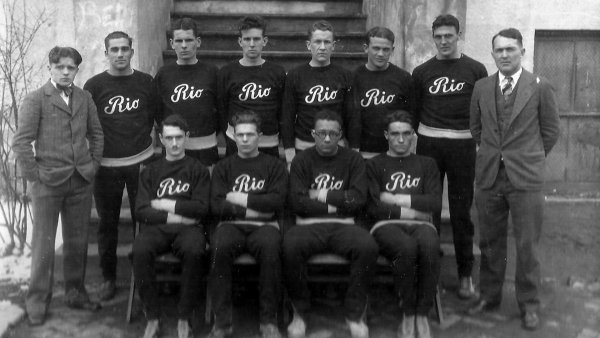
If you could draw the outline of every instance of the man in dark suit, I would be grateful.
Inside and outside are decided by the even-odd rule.
[[[541,191],[546,157],[558,139],[559,131],[558,109],[554,92],[549,82],[523,69],[520,62],[525,52],[522,43],[522,35],[517,29],[509,28],[499,32],[492,39],[493,48],[492,55],[500,72],[476,82],[472,97],[470,111],[470,128],[474,139],[479,146],[476,161],[476,204],[479,216],[481,257],[480,280],[481,297],[468,311],[469,315],[498,309],[501,301],[506,264],[508,214],[510,210],[516,243],[517,258],[515,283],[517,300],[521,311],[523,327],[532,331],[539,327],[538,309],[539,303],[538,293],[540,277],[540,269],[536,251],[541,231],[544,198]]]
[[[90,94],[75,86],[73,82],[83,58],[75,48],[56,46],[49,52],[49,67],[51,79],[42,87],[26,96],[21,107],[18,120],[18,128],[13,139],[13,149],[21,167],[21,173],[32,185],[33,220],[31,280],[26,298],[26,307],[30,325],[43,325],[52,295],[52,287],[54,264],[54,245],[59,214],[61,218],[63,233],[65,300],[68,307],[95,311],[101,307],[98,303],[90,301],[84,285],[87,254],[88,229],[92,200],[92,186],[95,174],[100,165],[103,149],[103,135],[96,108]]]

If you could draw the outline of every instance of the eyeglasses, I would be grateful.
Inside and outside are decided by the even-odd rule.
[[[315,135],[321,139],[325,139],[328,135],[330,138],[330,139],[339,138],[341,137],[341,131],[333,130],[313,130],[313,132]]]

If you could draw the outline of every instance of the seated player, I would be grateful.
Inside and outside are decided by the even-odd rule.
[[[281,337],[277,324],[277,311],[281,295],[281,235],[277,219],[282,213],[287,191],[287,171],[284,162],[275,157],[259,152],[259,140],[261,136],[261,123],[257,114],[252,111],[240,111],[233,116],[229,124],[233,127],[237,153],[218,162],[213,171],[211,187],[211,210],[219,222],[211,240],[211,258],[210,287],[215,315],[215,323],[209,338],[219,338],[232,335],[232,268],[234,259],[246,251],[254,256],[260,266],[259,279],[259,311],[261,336],[265,338],[277,338]]]
[[[135,279],[148,323],[143,338],[157,337],[159,330],[160,305],[155,280],[154,260],[157,256],[170,251],[181,259],[182,269],[180,298],[177,308],[179,320],[178,329],[180,338],[192,336],[189,321],[192,314],[202,293],[201,282],[202,260],[205,249],[205,238],[203,226],[201,222],[208,212],[210,178],[208,169],[197,160],[185,155],[185,143],[189,136],[188,125],[180,115],[174,113],[163,120],[159,135],[167,156],[149,164],[140,174],[139,188],[136,203],[136,218],[146,225],[135,239],[133,245],[133,266]]]
[[[296,217],[296,225],[285,234],[283,244],[284,266],[284,275],[288,292],[294,309],[294,317],[288,328],[288,337],[304,337],[306,329],[305,319],[310,303],[306,277],[306,263],[310,256],[327,251],[341,255],[350,261],[350,280],[344,303],[346,319],[352,338],[368,338],[368,328],[365,322],[368,289],[376,263],[378,248],[374,240],[365,229],[355,224],[354,218],[366,203],[367,187],[364,161],[358,152],[339,146],[338,142],[342,136],[342,123],[339,114],[329,110],[323,110],[315,113],[314,128],[311,133],[316,145],[298,154],[292,161],[290,175],[290,198],[292,210]]]
[[[398,337],[407,338],[427,338],[431,336],[427,315],[433,304],[439,276],[439,241],[437,231],[431,222],[431,213],[441,211],[442,193],[437,166],[434,160],[428,157],[413,154],[409,151],[415,138],[412,116],[407,111],[396,111],[388,114],[384,133],[389,145],[389,150],[367,161],[367,173],[369,185],[368,213],[375,221],[371,231],[380,248],[380,253],[391,261],[395,280],[395,287],[401,300],[403,315],[403,320],[398,329]]]

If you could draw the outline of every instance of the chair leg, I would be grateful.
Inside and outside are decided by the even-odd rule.
[[[128,303],[127,308],[126,319],[127,323],[131,323],[132,311],[134,298],[135,296],[135,288],[136,288],[133,270],[132,268],[131,275],[130,286],[129,290]]]
[[[435,310],[438,321],[440,325],[442,325],[444,321],[444,316],[442,307],[440,294],[439,290],[439,286],[437,286],[436,289],[436,293],[434,301],[435,303]]]
[[[205,313],[204,317],[205,321],[205,324],[210,325],[212,318],[212,299],[210,295],[211,295],[209,284],[208,280],[207,282],[205,306]]]

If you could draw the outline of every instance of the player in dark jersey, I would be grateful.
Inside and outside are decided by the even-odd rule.
[[[217,68],[213,65],[206,64],[199,61],[196,54],[201,42],[197,26],[194,20],[190,18],[176,19],[172,24],[170,32],[170,42],[177,55],[176,62],[165,65],[157,73],[154,80],[154,85],[159,105],[158,110],[161,118],[177,113],[186,120],[190,127],[190,136],[186,145],[187,155],[197,158],[206,166],[212,166],[218,159],[217,136],[220,121],[217,110],[217,82],[216,78]]]
[[[427,316],[433,304],[439,277],[439,240],[435,226],[431,222],[431,213],[441,211],[442,190],[437,165],[432,158],[411,154],[412,144],[415,138],[412,115],[404,110],[388,113],[384,123],[387,127],[383,133],[388,143],[389,150],[367,161],[367,173],[369,185],[368,212],[374,223],[371,232],[379,246],[381,254],[391,261],[396,290],[400,298],[403,317],[397,336],[402,338],[431,337]]]
[[[85,83],[84,88],[90,92],[97,108],[99,118],[104,134],[104,146],[103,157],[94,186],[94,197],[100,220],[97,234],[100,265],[104,281],[100,288],[99,295],[100,300],[108,300],[114,297],[116,290],[116,280],[118,229],[123,191],[126,187],[133,223],[136,224],[134,214],[140,165],[152,157],[154,152],[151,134],[155,118],[155,110],[154,93],[152,89],[152,76],[131,68],[131,59],[134,54],[132,47],[132,38],[124,32],[116,31],[107,35],[105,39],[105,54],[109,62],[109,69],[92,77]]]
[[[354,71],[354,75],[351,93],[353,98],[353,110],[348,132],[350,147],[359,150],[364,158],[369,158],[387,150],[388,144],[381,131],[385,129],[385,117],[388,112],[399,109],[414,112],[414,89],[411,74],[388,61],[394,50],[394,34],[389,29],[382,27],[374,27],[367,32],[364,48],[368,58],[367,63],[359,67]]]
[[[260,267],[259,278],[259,303],[260,331],[263,338],[277,338],[281,337],[277,324],[277,311],[281,295],[281,236],[278,220],[282,215],[284,204],[287,194],[287,172],[285,163],[274,157],[259,152],[261,134],[261,122],[257,114],[251,111],[240,111],[235,114],[231,120],[237,145],[237,153],[223,159],[215,167],[212,174],[211,191],[211,210],[219,222],[211,240],[211,270],[210,277],[212,302],[215,314],[215,323],[209,338],[221,338],[232,333],[232,295],[231,274],[235,258],[245,252],[249,252],[257,261]]]
[[[460,34],[459,22],[453,15],[441,15],[436,18],[432,25],[433,37],[438,54],[413,70],[417,106],[416,110],[419,121],[416,153],[434,158],[437,162],[441,180],[447,175],[449,208],[459,279],[458,297],[468,299],[475,295],[471,275],[474,258],[473,249],[474,226],[470,217],[470,209],[473,201],[476,146],[469,129],[470,101],[475,82],[488,75],[484,65],[459,52],[457,44]],[[434,223],[439,230],[441,212],[435,212]]]
[[[351,87],[351,73],[342,67],[331,63],[331,56],[333,52],[335,43],[333,26],[327,21],[317,21],[310,26],[308,33],[307,48],[311,51],[312,57],[309,63],[303,64],[289,71],[286,79],[281,124],[282,140],[287,160],[289,164],[295,155],[295,150],[304,150],[314,145],[314,141],[311,134],[314,124],[313,120],[315,113],[326,108],[339,114],[343,119],[342,127],[346,128],[351,107],[351,97],[349,92]]]
[[[226,131],[226,152],[227,156],[238,153],[233,130],[230,120],[238,111],[251,110],[258,114],[261,120],[262,135],[259,141],[259,148],[261,153],[265,153],[279,157],[279,127],[284,84],[286,75],[283,67],[262,58],[262,49],[267,45],[268,39],[266,35],[266,22],[260,16],[247,16],[240,20],[238,42],[243,52],[243,57],[239,60],[226,65],[217,73],[220,116],[225,119],[222,123],[221,129]]]
[[[180,296],[177,308],[178,316],[178,337],[192,337],[189,321],[202,296],[201,279],[203,257],[206,244],[203,225],[209,210],[210,175],[208,169],[197,160],[185,155],[185,144],[189,136],[189,129],[185,120],[176,113],[164,119],[160,131],[160,139],[165,149],[165,157],[151,163],[143,169],[140,175],[139,188],[136,203],[136,218],[145,225],[133,242],[133,266],[135,279],[148,323],[143,338],[157,337],[159,329],[160,304],[156,285],[154,265],[156,256],[171,251],[181,259],[182,268]]]
[[[365,162],[356,151],[337,145],[342,136],[341,119],[337,113],[329,110],[323,110],[315,114],[312,135],[316,145],[299,153],[292,161],[290,175],[290,198],[292,210],[296,217],[296,225],[285,234],[283,243],[284,273],[287,290],[293,304],[294,316],[288,327],[288,337],[304,337],[306,326],[304,318],[310,305],[310,300],[306,277],[306,262],[313,254],[329,251],[343,256],[350,261],[350,280],[344,303],[346,319],[352,338],[368,338],[368,328],[365,322],[365,318],[369,286],[376,263],[378,248],[374,240],[364,228],[355,224],[355,218],[362,209],[366,201],[367,185],[365,173]]]

